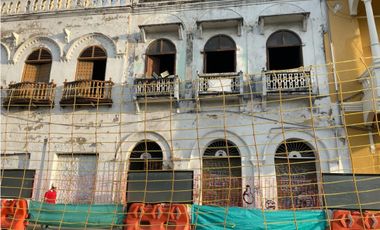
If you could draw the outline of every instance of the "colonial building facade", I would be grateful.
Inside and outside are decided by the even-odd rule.
[[[327,22],[325,5],[318,0],[176,1],[128,0],[74,0],[48,0],[24,1],[4,0],[2,4],[1,59],[2,112],[1,167],[6,170],[25,169],[32,171],[30,178],[34,183],[30,199],[41,200],[44,192],[52,183],[59,188],[58,203],[127,203],[128,173],[140,170],[156,172],[188,170],[193,172],[193,186],[191,203],[275,209],[322,207],[321,174],[351,172],[350,154],[337,103],[331,100],[329,73],[326,67],[324,37]]]

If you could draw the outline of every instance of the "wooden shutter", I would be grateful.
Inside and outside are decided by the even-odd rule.
[[[90,80],[92,79],[94,63],[89,61],[82,61],[78,60],[77,67],[76,76],[76,80]]]
[[[151,77],[153,73],[154,72],[159,75],[160,73],[160,58],[156,56],[148,56],[147,59],[147,69],[146,73],[147,77]]]
[[[38,66],[37,78],[36,81],[39,82],[49,83],[50,72],[51,68],[51,63],[46,63],[48,64],[42,64]]]
[[[147,77],[151,77],[153,72],[153,58],[150,56],[147,57],[147,62],[146,73]]]
[[[38,66],[31,64],[27,64],[26,62],[24,68],[23,81],[26,82],[35,82],[37,78],[38,68]]]

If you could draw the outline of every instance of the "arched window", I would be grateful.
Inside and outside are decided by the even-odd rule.
[[[242,206],[242,189],[241,159],[238,148],[234,143],[226,140],[216,140],[207,147],[203,155],[202,162],[202,201],[204,205],[231,206]]]
[[[152,42],[147,49],[146,54],[146,75],[149,77],[156,74],[158,75],[166,71],[167,71],[169,75],[175,75],[175,68],[176,50],[175,45],[170,41],[166,39],[159,39]]]
[[[303,65],[302,48],[302,43],[300,38],[294,33],[290,31],[285,30],[281,30],[274,33],[268,38],[266,46],[267,46],[267,66],[269,70],[281,70],[288,69],[297,68]]]
[[[163,153],[161,148],[156,142],[148,140],[144,140],[136,144],[136,145],[132,151],[130,157],[130,161],[129,170],[133,171],[134,170],[138,170],[136,171],[143,170],[141,171],[154,170],[160,170],[162,169],[163,157]]]
[[[78,59],[76,74],[76,80],[105,80],[105,76],[107,57],[106,51],[102,48],[98,46],[91,46],[82,51]]]
[[[278,205],[278,209],[307,208],[320,207],[320,198],[318,188],[318,183],[316,171],[316,159],[314,151],[305,141],[298,139],[289,139],[278,146],[275,156],[276,179],[277,183]]]
[[[209,39],[205,45],[204,50],[204,73],[217,73],[236,72],[236,45],[234,41],[229,37],[225,35],[218,35]]]
[[[48,83],[50,78],[50,73],[52,61],[52,57],[50,52],[46,49],[42,48],[39,48],[31,53],[28,57],[25,62],[23,77],[23,81],[30,82],[43,82]]]

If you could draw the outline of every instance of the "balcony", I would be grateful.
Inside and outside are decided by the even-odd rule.
[[[315,94],[315,90],[313,87],[311,76],[311,71],[302,69],[294,69],[290,70],[268,71],[263,72],[262,80],[261,84],[263,84],[263,95],[265,96],[276,97],[280,96],[285,97],[299,96],[312,94],[313,95]]]
[[[109,81],[91,80],[77,80],[79,81],[68,82],[64,82],[63,91],[63,95],[59,105],[63,106],[84,105],[107,105],[111,106],[113,102],[112,99],[112,87],[114,83],[110,79]]]
[[[165,78],[145,78],[135,79],[134,83],[135,91],[135,95],[137,99],[147,99],[152,100],[161,98],[166,97],[175,98],[179,99],[179,79],[177,75],[172,75]]]
[[[223,95],[227,94],[231,95],[238,94],[242,94],[243,86],[242,88],[243,82],[243,75],[241,71],[237,73],[220,73],[202,74],[198,74],[198,81],[197,88],[198,96],[207,95]]]
[[[54,105],[54,99],[56,84],[52,83],[32,82],[19,82],[21,83],[10,84],[7,90],[7,95],[3,103],[3,106],[50,106]]]

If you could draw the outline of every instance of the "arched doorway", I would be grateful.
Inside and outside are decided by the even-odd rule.
[[[226,140],[216,140],[207,147],[203,155],[202,162],[203,165],[202,170],[202,203],[205,205],[228,206],[242,206],[242,186],[241,163],[241,159],[238,147],[230,141]]]
[[[288,69],[297,68],[303,65],[302,48],[302,42],[300,38],[294,33],[290,31],[285,30],[281,30],[271,34],[267,41],[267,66],[268,70],[283,70]]]
[[[156,142],[149,140],[144,140],[136,144],[131,153],[130,158],[129,170],[132,172],[141,171],[149,171],[162,170],[163,157],[163,153],[161,148]]]
[[[204,73],[221,73],[236,72],[236,45],[233,39],[225,35],[216,35],[208,40],[204,48]]]
[[[275,158],[276,179],[277,183],[278,207],[280,209],[305,208],[316,208],[320,206],[320,199],[316,167],[316,155],[312,147],[303,140],[297,139],[288,139],[279,145],[276,151]]]

